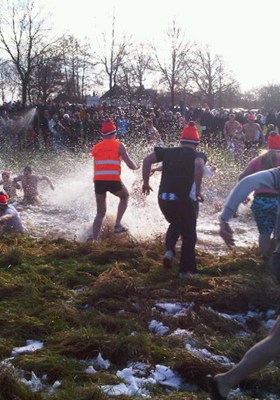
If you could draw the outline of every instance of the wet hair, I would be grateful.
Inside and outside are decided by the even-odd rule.
[[[32,170],[30,166],[26,166],[24,169],[24,172],[28,172],[32,173]]]
[[[191,126],[195,126],[195,122],[193,121],[189,121],[188,125]]]

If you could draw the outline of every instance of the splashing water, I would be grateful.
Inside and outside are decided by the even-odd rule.
[[[21,116],[17,122],[17,128],[24,130],[25,130],[31,127],[36,113],[36,107],[34,107]]]
[[[48,175],[56,188],[53,192],[44,182],[39,182],[39,191],[42,201],[41,206],[18,207],[20,214],[28,235],[38,238],[44,237],[53,238],[61,237],[72,240],[84,241],[90,238],[92,225],[96,210],[94,191],[92,179],[93,170],[91,152],[69,153],[27,156],[27,159],[35,174]],[[213,176],[204,178],[203,190],[205,197],[205,202],[201,204],[197,226],[198,240],[198,248],[204,249],[219,253],[226,251],[226,247],[218,233],[219,229],[217,204],[223,203],[230,190],[237,181],[238,172],[233,165],[227,165],[232,161],[225,158],[221,150],[211,157],[215,162],[217,169]],[[122,178],[130,193],[128,208],[123,218],[123,222],[129,229],[131,235],[140,240],[165,234],[168,225],[160,211],[157,202],[157,194],[160,178],[160,173],[155,173],[150,180],[150,185],[153,189],[150,195],[146,197],[141,193],[142,184],[141,177],[141,169],[132,172],[123,163],[122,168]],[[231,224],[235,233],[236,245],[246,247],[257,242],[257,230],[249,206],[240,205],[238,212],[238,218],[232,219]],[[107,213],[104,225],[113,225],[119,200],[108,192],[107,197]],[[140,163],[143,157],[151,151],[135,146],[128,149],[129,154]],[[26,164],[26,159],[9,167],[14,176],[20,173]]]

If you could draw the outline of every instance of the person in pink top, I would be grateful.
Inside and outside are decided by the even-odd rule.
[[[274,249],[274,240],[273,236],[274,232],[277,213],[278,201],[279,192],[273,189],[258,189],[254,191],[254,199],[251,207],[257,226],[259,233],[259,247],[261,255],[265,258],[270,256]],[[260,171],[269,169],[280,166],[280,135],[273,130],[268,137],[268,150],[263,154],[254,158],[254,159],[250,161],[245,169],[239,177],[239,180],[247,176]]]

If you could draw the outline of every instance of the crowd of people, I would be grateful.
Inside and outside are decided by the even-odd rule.
[[[10,103],[4,103],[0,108],[0,135],[2,146],[5,144],[19,151],[28,150],[37,150],[43,147],[55,151],[68,150],[72,151],[89,148],[98,141],[102,122],[109,115],[116,125],[118,134],[125,141],[134,140],[153,141],[156,135],[158,142],[166,143],[175,142],[183,127],[191,120],[199,125],[202,143],[219,146],[226,144],[234,153],[237,157],[243,149],[247,150],[251,147],[264,141],[263,132],[264,126],[267,130],[280,129],[280,113],[273,110],[267,111],[263,109],[253,111],[242,109],[226,109],[222,108],[211,110],[206,104],[202,107],[185,107],[169,109],[170,108],[140,106],[130,105],[125,107],[109,106],[105,103],[99,107],[88,106],[84,104],[74,104],[50,101],[44,102],[38,101],[33,104],[23,107],[20,102]]]
[[[277,119],[273,120],[270,113],[264,114],[256,114],[249,110],[241,115],[232,111],[219,110],[220,129],[215,132],[209,121],[218,116],[207,107],[195,116],[189,109],[187,116],[178,112],[135,108],[123,109],[89,110],[82,106],[62,105],[55,110],[53,103],[47,107],[38,104],[31,124],[25,132],[24,140],[15,143],[23,148],[40,148],[40,134],[44,146],[52,150],[73,149],[82,144],[92,147],[91,153],[93,160],[93,178],[96,201],[96,213],[93,223],[92,238],[96,243],[100,238],[100,232],[107,209],[106,204],[107,192],[119,198],[118,207],[113,232],[117,234],[128,232],[122,221],[128,205],[129,193],[121,177],[121,165],[122,161],[133,171],[141,167],[129,154],[122,139],[136,135],[143,137],[151,146],[152,150],[142,161],[143,195],[149,195],[151,190],[150,177],[156,170],[162,172],[158,192],[158,205],[168,224],[165,239],[166,250],[162,260],[164,268],[171,268],[176,255],[179,237],[181,242],[178,278],[183,281],[188,277],[197,277],[199,273],[196,263],[196,225],[198,216],[199,204],[204,201],[202,184],[207,162],[207,155],[197,149],[201,142],[211,145],[224,143],[228,151],[232,153],[236,160],[242,155],[247,157],[248,163],[239,177],[239,181],[226,199],[220,218],[220,235],[229,247],[234,246],[233,232],[228,222],[240,205],[253,191],[254,197],[252,208],[259,232],[259,246],[261,255],[267,260],[272,259],[271,264],[276,277],[280,281],[280,213],[279,202],[280,180],[280,131]],[[207,377],[208,387],[212,400],[226,399],[231,388],[251,373],[258,370],[275,358],[278,353],[280,334],[280,319],[278,319],[270,334],[246,353],[243,359],[231,370],[226,373]],[[54,187],[49,177],[34,174],[29,166],[25,166],[23,173],[11,179],[9,171],[2,171],[0,199],[0,225],[7,233],[22,233],[23,229],[19,214],[10,202],[17,197],[17,191],[23,190],[23,203],[40,205],[38,186],[40,181],[46,181],[53,191]],[[0,127],[16,129],[13,123],[2,124],[3,120],[13,119],[7,110],[2,110]],[[32,137],[32,147],[29,141],[29,130],[33,130]],[[264,154],[257,153],[260,147],[266,147]],[[169,132],[171,141],[166,145],[166,136]],[[172,145],[172,141],[176,140],[178,145]]]

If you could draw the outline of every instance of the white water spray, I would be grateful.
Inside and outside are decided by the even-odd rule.
[[[92,178],[93,171],[91,154],[83,152],[76,154],[68,152],[55,155],[33,157],[30,161],[34,174],[49,175],[55,187],[54,192],[42,182],[39,187],[39,192],[42,199],[42,205],[22,208],[20,212],[27,234],[33,237],[64,238],[71,240],[84,241],[90,238],[93,220],[96,212],[94,189]],[[150,184],[154,191],[146,198],[142,193],[141,170],[131,171],[123,163],[122,168],[122,178],[130,193],[128,208],[123,218],[123,222],[129,229],[130,234],[138,240],[150,238],[165,234],[167,224],[159,209],[157,202],[157,195],[161,173],[156,173],[151,177]],[[215,209],[215,204],[217,200],[223,203],[234,183],[234,176],[231,182],[223,171],[217,171],[211,178],[204,178],[203,190],[205,197],[205,202],[201,204],[197,226],[198,240],[198,247],[212,252],[222,253],[228,250],[219,235],[218,214]],[[239,217],[230,221],[235,233],[236,245],[247,247],[257,242],[257,229],[248,206],[240,205],[238,213]],[[113,226],[117,210],[118,199],[108,192],[107,197],[107,211],[105,224]],[[145,149],[141,154],[133,149],[127,149],[133,158],[139,157],[139,163],[145,154]],[[13,171],[14,176],[22,171]]]

